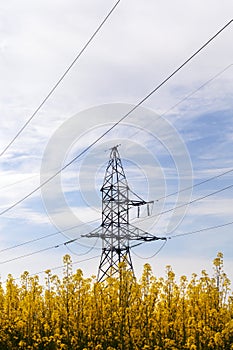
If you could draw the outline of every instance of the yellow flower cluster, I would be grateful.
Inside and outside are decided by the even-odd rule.
[[[156,278],[153,274],[149,264],[145,264],[141,279],[136,281],[123,262],[119,267],[120,278],[110,278],[102,283],[96,283],[94,278],[84,278],[81,269],[73,272],[71,259],[67,254],[64,258],[64,271],[62,279],[52,274],[50,270],[45,271],[45,283],[41,286],[38,276],[30,276],[28,272],[24,272],[18,284],[9,274],[5,289],[0,286],[0,350],[13,349],[84,350],[204,350],[210,349],[217,350],[228,350],[233,349],[233,297],[230,290],[230,282],[223,270],[223,256],[219,253],[213,264],[214,272],[212,277],[203,270],[199,278],[195,273],[189,281],[184,275],[177,282],[170,266],[166,267],[166,278]]]

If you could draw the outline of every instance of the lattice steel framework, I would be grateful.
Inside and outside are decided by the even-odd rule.
[[[130,190],[127,181],[119,153],[118,146],[114,146],[111,150],[108,165],[105,174],[103,185],[101,189],[102,195],[102,222],[100,227],[84,236],[87,237],[98,237],[102,239],[102,252],[98,272],[98,281],[101,281],[107,277],[114,276],[118,271],[119,263],[123,261],[125,262],[128,269],[133,271],[133,266],[130,251],[130,241],[135,240],[150,241],[160,239],[167,239],[163,237],[157,237],[134,226],[129,223],[129,209],[135,206],[139,208],[142,205],[153,203],[154,202],[146,202]],[[129,197],[131,193],[136,199],[130,199]]]

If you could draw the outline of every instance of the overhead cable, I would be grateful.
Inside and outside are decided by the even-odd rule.
[[[196,89],[191,92],[191,93],[187,95],[172,106],[166,111],[160,115],[159,114],[159,118],[160,118],[168,114],[168,112],[169,112],[182,103],[186,100],[188,99],[199,91],[204,87],[214,80],[222,74],[227,70],[232,67],[233,67],[233,64],[230,64],[206,81],[200,86]],[[29,179],[34,178],[39,176],[38,173],[27,178],[19,180],[13,183],[7,184],[2,187],[0,187],[0,190],[4,189],[8,187],[14,186],[14,185],[19,183],[28,181]],[[138,130],[137,132],[130,136],[131,138],[138,134]],[[162,197],[157,200],[159,200],[166,197]],[[170,196],[172,194],[170,194],[166,196]],[[184,190],[185,189],[181,190],[184,191]],[[223,175],[225,174],[224,172]],[[197,186],[199,185],[194,185]]]
[[[52,268],[44,270],[34,273],[28,275],[28,277],[31,277],[42,274],[42,273],[46,273],[47,270],[52,271],[64,268],[64,265],[59,265],[61,266],[56,266]],[[98,258],[99,258],[99,255],[98,255],[84,259],[76,261],[71,263],[72,266],[75,265],[88,261]],[[13,278],[13,281],[19,280],[22,278],[20,277],[16,278]],[[6,280],[2,283],[6,283],[8,281]]]
[[[184,236],[191,235],[193,234],[202,232],[211,230],[220,228],[228,226],[233,224],[233,221],[226,223],[213,226],[203,228],[198,230],[187,232],[186,232],[179,234],[173,235],[166,238],[171,239]]]
[[[42,253],[42,252],[57,248],[62,247],[60,246],[65,246],[74,242],[81,238],[80,237],[75,239],[74,239],[52,246],[45,248],[29,253],[16,257],[8,259],[9,260],[0,261],[0,265],[3,264],[7,263],[20,259],[31,256],[35,254]]]
[[[99,220],[92,220],[85,223],[69,227],[65,229],[61,230],[45,235],[44,235],[41,237],[40,237],[19,243],[9,247],[4,248],[0,250],[0,253],[17,248],[25,245],[39,241],[56,235],[66,233],[64,232],[70,231],[74,229],[79,228],[82,226],[93,223]],[[86,245],[81,245],[84,246]]]
[[[115,4],[111,9],[104,19],[94,32],[89,39],[75,58],[62,75],[57,82],[52,88],[47,95],[36,109],[34,112],[13,138],[7,145],[0,154],[0,158],[3,155],[19,136],[35,116],[50,97],[71,69],[76,63],[80,57],[84,52],[103,26],[115,9],[120,2],[122,0],[118,0]]]
[[[200,233],[202,232],[220,228],[228,226],[233,224],[233,220],[232,222],[230,222],[213,226],[207,227],[197,230],[174,235],[170,236],[167,237],[167,240],[165,240],[158,250],[150,256],[144,257],[140,256],[137,252],[136,254],[135,251],[132,251],[134,255],[135,255],[139,258],[144,260],[146,259],[150,259],[154,257],[160,253],[165,246],[168,241],[168,240],[184,236],[191,235],[196,233]],[[133,247],[143,244],[145,242],[141,242],[134,246]],[[156,235],[155,237],[157,237]]]
[[[185,206],[192,204],[209,197],[221,192],[222,192],[229,189],[233,187],[233,183],[232,185],[230,185],[221,189],[210,193],[204,196],[196,198],[197,199],[192,200],[187,203],[182,204],[168,210],[166,210],[160,213],[161,214],[155,214],[157,215],[156,216],[164,214],[174,210],[174,209],[178,209]],[[155,216],[156,215],[151,215],[151,216]]]
[[[156,92],[166,83],[199,53],[208,45],[233,22],[233,19],[226,24],[215,34],[197,50],[176,69],[166,78],[158,85],[148,94],[122,117],[103,133],[91,143],[81,152],[69,162],[63,166],[63,167],[42,183],[32,191],[22,198],[7,208],[0,212],[0,215],[2,215],[9,211],[16,206],[21,203],[32,195],[49,182],[78,159],[96,144],[105,136],[117,126],[131,114],[148,99]]]
[[[67,245],[65,245],[65,246],[69,252],[77,256],[83,256],[88,254],[94,249],[98,249],[100,248],[96,248],[97,243],[98,239],[98,236],[94,244],[90,247],[89,248],[85,253],[77,253],[71,250],[69,246]],[[79,243],[80,247],[81,246],[83,245]]]
[[[207,227],[196,230],[170,236],[167,237],[166,240],[162,237],[160,238],[164,241],[160,248],[151,256],[143,259],[148,259],[153,257],[157,255],[163,248],[167,242],[167,240],[168,240],[193,234],[216,229],[232,225],[233,221],[221,224]],[[39,253],[49,250],[57,248],[61,246],[65,246],[67,249],[69,244],[76,242],[77,240],[81,238],[80,236],[79,238],[73,239],[57,245],[48,247],[43,249],[39,250],[26,254],[13,258],[0,262],[0,264],[4,264],[7,263]],[[89,252],[95,248],[96,244],[96,243],[85,253],[78,256],[80,256],[88,254]],[[133,248],[140,245],[145,243],[147,241],[143,241],[132,246],[130,247]],[[160,237],[155,236],[157,241]],[[138,257],[141,257],[136,254]],[[71,253],[73,253],[72,250]]]
[[[137,220],[137,222],[141,222],[147,220],[148,218],[155,217],[165,214],[180,208],[197,202],[214,195],[218,193],[220,193],[233,187],[233,184],[232,184],[216,191],[210,193],[204,196],[200,197],[197,198],[188,202],[182,204],[170,209],[168,209],[159,213],[153,214],[148,217],[145,217],[139,220]]]
[[[229,64],[231,65],[228,65],[223,69],[206,81],[203,84],[180,100],[159,116],[160,117],[161,117],[168,114],[169,112],[182,103],[186,100],[188,99],[199,91],[204,87],[208,85],[208,84],[214,80],[226,71],[233,66],[233,64]]]
[[[157,201],[161,201],[159,200],[167,198],[169,197],[180,193],[185,191],[189,189],[192,189],[203,184],[218,178],[230,173],[233,172],[233,168],[231,169],[226,171],[219,174],[206,179],[193,185],[182,189],[168,194],[168,195],[163,196],[157,199],[155,200]]]
[[[167,242],[168,240],[180,237],[191,235],[196,233],[200,233],[206,231],[217,229],[228,226],[233,225],[233,221],[221,224],[207,227],[196,230],[170,236],[166,237],[167,238],[163,237],[154,236],[156,241],[159,239],[165,240],[161,246],[152,256],[145,258],[146,259],[152,258],[153,257],[157,255],[163,248]],[[49,250],[57,248],[61,246],[65,246],[70,252],[76,255],[82,256],[87,254],[95,248],[97,241],[97,239],[93,246],[91,246],[89,250],[83,254],[77,254],[71,251],[68,247],[68,245],[75,242],[79,239],[81,239],[81,237],[75,239],[53,246],[52,246],[39,250],[23,255],[10,259],[0,262],[0,264],[4,264],[7,263],[39,253]],[[142,244],[147,243],[146,239],[145,241],[132,245],[131,248],[133,248]],[[150,242],[154,240],[152,239],[151,238]]]
[[[132,253],[138,257],[139,258],[144,260],[153,258],[159,254],[165,246],[167,244],[167,240],[165,240],[157,251],[150,256],[144,257],[140,256],[138,253],[134,253],[136,252],[132,250]],[[140,243],[143,244],[143,243],[144,242]]]

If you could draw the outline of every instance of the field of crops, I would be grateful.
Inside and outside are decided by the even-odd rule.
[[[99,349],[111,350],[116,349],[127,350],[134,349],[147,350],[180,350],[185,349],[196,350],[215,349],[228,350],[233,349],[233,298],[230,289],[230,282],[223,270],[223,258],[220,252],[213,263],[213,273],[211,277],[203,270],[200,276],[193,274],[189,280],[183,275],[178,282],[171,267],[167,265],[165,278],[156,278],[153,274],[149,264],[145,264],[143,273],[140,279],[136,281],[123,262],[120,268],[120,276],[116,278],[110,278],[102,283],[96,283],[94,277],[84,278],[81,270],[73,271],[71,259],[67,254],[64,258],[64,269],[62,278],[52,274],[50,270],[45,272],[45,282],[41,284],[37,275],[31,277],[27,271],[22,274],[20,281],[16,281],[9,274],[6,286],[0,288],[0,349]]]

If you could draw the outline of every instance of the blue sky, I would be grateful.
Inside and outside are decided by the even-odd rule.
[[[95,227],[95,223],[84,223],[97,219],[96,225],[100,224],[101,208],[100,188],[109,156],[109,148],[121,142],[120,152],[128,181],[132,189],[142,197],[153,200],[231,169],[233,145],[232,94],[233,62],[232,24],[218,37],[122,124],[111,132],[86,154],[68,168],[42,192],[38,191],[30,198],[0,217],[0,250],[34,239],[77,224],[85,225],[64,234],[60,234],[13,249],[0,252],[0,262],[65,242],[66,239],[75,238]],[[231,19],[233,4],[228,1],[193,1],[176,0],[171,3],[133,0],[126,2],[122,0],[115,12],[66,78],[33,120],[0,160],[1,180],[1,210],[5,209],[34,189],[45,178],[78,154],[156,86],[206,41]],[[89,38],[114,3],[104,0],[94,3],[90,1],[23,1],[12,0],[0,5],[0,94],[1,128],[0,147],[1,151],[26,121]],[[224,254],[226,271],[233,281],[232,225],[226,227],[170,240],[159,254],[149,259],[160,247],[158,242],[143,245],[133,250],[132,255],[136,273],[140,274],[144,262],[150,262],[156,275],[163,275],[165,266],[170,264],[178,276],[207,269],[211,273],[211,262],[220,250]],[[203,200],[192,204],[187,208],[156,217],[146,218],[143,211],[143,221],[133,223],[158,235],[174,235],[232,221],[232,188]],[[32,273],[61,265],[63,255],[70,253],[74,261],[100,256],[101,242],[94,242],[84,238],[71,245],[58,247],[47,251],[0,265],[0,272],[3,282],[9,272],[18,277],[25,269]],[[232,184],[232,172],[224,176],[176,196],[168,197],[155,203],[153,210],[154,215]],[[78,264],[87,276],[96,273],[99,259],[95,259]]]

